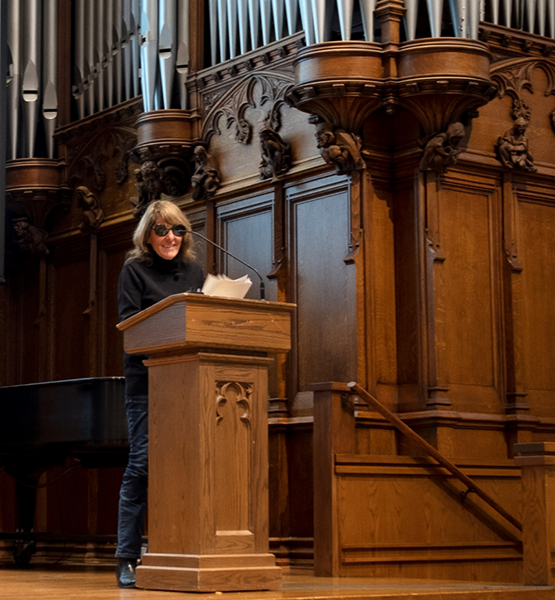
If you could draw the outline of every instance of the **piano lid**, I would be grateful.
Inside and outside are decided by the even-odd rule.
[[[0,387],[0,447],[58,443],[86,443],[94,445],[118,445],[128,440],[124,400],[124,377],[94,377],[90,378],[55,381]]]

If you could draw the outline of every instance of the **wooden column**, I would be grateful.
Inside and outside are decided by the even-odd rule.
[[[355,438],[353,409],[351,404],[350,389],[345,383],[328,382],[328,383],[311,384],[310,388],[314,393],[314,539],[314,575],[319,576],[337,577],[341,575],[341,552],[340,529],[335,470],[335,458],[337,453],[353,453],[355,449]]]
[[[522,470],[523,508],[523,567],[525,583],[529,585],[555,585],[555,566],[554,562],[555,550],[555,442],[543,442],[528,444],[515,444],[514,451],[520,455],[515,458],[515,462]]]

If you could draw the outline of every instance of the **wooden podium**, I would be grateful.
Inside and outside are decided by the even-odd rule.
[[[137,588],[204,592],[278,589],[281,584],[281,570],[269,552],[268,513],[267,369],[272,360],[267,354],[287,352],[290,348],[292,304],[250,300],[238,300],[185,293],[172,296],[117,325],[124,333],[125,352],[147,355],[149,372],[149,455],[148,528],[149,548],[136,572]]]

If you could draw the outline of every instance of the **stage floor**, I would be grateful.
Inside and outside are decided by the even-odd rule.
[[[270,592],[233,592],[202,594],[194,593],[149,591],[136,589],[122,590],[117,588],[113,569],[104,567],[34,566],[27,570],[19,570],[3,564],[0,568],[0,600],[160,600],[236,600],[388,600],[555,600],[555,587],[529,587],[507,584],[495,584],[446,581],[358,578],[315,578],[307,571],[284,573],[282,590]]]

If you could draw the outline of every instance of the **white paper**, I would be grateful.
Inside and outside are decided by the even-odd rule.
[[[242,277],[234,280],[222,274],[220,274],[215,276],[208,273],[202,289],[202,292],[206,295],[216,296],[241,299],[245,297],[252,284],[252,282],[247,274]]]

